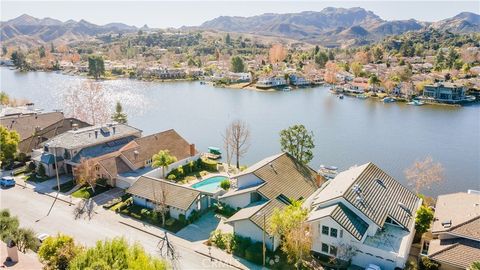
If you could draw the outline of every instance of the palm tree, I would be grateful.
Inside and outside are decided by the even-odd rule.
[[[162,169],[162,174],[164,178],[165,176],[165,170],[168,169],[168,166],[173,163],[177,161],[177,157],[170,155],[170,154],[168,150],[162,150],[157,153],[158,154],[153,155],[152,160],[152,167],[155,168],[161,167]]]

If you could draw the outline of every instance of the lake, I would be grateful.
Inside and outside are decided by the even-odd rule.
[[[120,100],[128,116],[129,124],[142,129],[145,135],[171,128],[175,129],[190,142],[195,144],[200,151],[206,151],[208,146],[223,147],[222,136],[226,126],[235,118],[247,121],[251,131],[251,147],[240,163],[249,165],[280,151],[279,131],[292,125],[302,123],[315,134],[315,157],[309,165],[318,170],[320,164],[334,165],[344,169],[371,161],[406,185],[404,170],[416,160],[431,155],[435,161],[441,162],[445,168],[445,179],[443,183],[424,193],[431,195],[464,191],[468,189],[480,189],[480,106],[455,107],[435,106],[412,106],[394,103],[385,104],[376,100],[363,100],[346,97],[342,100],[329,93],[328,88],[321,87],[282,92],[271,92],[218,88],[194,82],[182,82],[160,83],[124,79],[101,82],[108,93],[112,108],[116,100]],[[71,87],[80,84],[85,78],[45,72],[30,72],[24,73],[1,67],[1,90],[16,98],[26,98],[45,110],[62,109],[62,93]]]

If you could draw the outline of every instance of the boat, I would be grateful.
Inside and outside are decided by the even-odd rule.
[[[287,92],[292,90],[292,88],[288,86],[286,88],[285,86],[282,90],[282,91]]]
[[[383,100],[384,103],[391,103],[396,101],[396,99],[392,97],[385,97]]]
[[[357,98],[362,99],[366,99],[369,97],[367,95],[363,94],[360,94],[356,95]]]
[[[412,101],[407,103],[408,105],[421,106],[425,104],[426,103],[418,100],[412,100]]]
[[[345,95],[341,94],[337,96],[340,98],[338,99],[343,99],[345,97],[343,96]]]
[[[331,179],[335,178],[338,173],[338,168],[335,166],[330,166],[320,165],[320,169],[319,169],[318,173],[327,179]]]
[[[205,156],[210,159],[215,159],[213,160],[220,159],[221,157],[221,153],[220,148],[211,146],[212,147],[208,147],[208,153],[205,153]]]

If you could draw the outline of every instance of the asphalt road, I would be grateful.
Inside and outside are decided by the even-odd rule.
[[[160,257],[157,245],[160,240],[156,237],[121,223],[119,222],[126,219],[100,207],[96,207],[96,213],[90,221],[88,218],[75,220],[73,214],[74,206],[58,200],[47,217],[47,214],[53,202],[54,198],[37,193],[30,189],[18,186],[8,189],[0,189],[0,208],[6,208],[10,210],[11,214],[18,216],[22,227],[29,227],[33,229],[38,233],[46,233],[50,235],[61,233],[73,236],[77,242],[87,246],[92,246],[99,240],[108,239],[120,236],[125,238],[131,243],[136,242],[140,243],[148,253]],[[208,258],[195,252],[193,245],[183,239],[171,235],[169,238],[173,243],[180,257],[179,261],[176,268],[183,269],[233,269],[233,268],[217,261],[213,262]],[[156,229],[156,235],[163,235],[162,229]]]

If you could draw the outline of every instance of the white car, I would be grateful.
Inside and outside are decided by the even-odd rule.
[[[373,264],[369,264],[365,269],[366,270],[381,270],[381,268],[377,265]]]
[[[47,238],[51,236],[45,233],[40,233],[36,235],[36,236],[40,243],[41,243]]]

